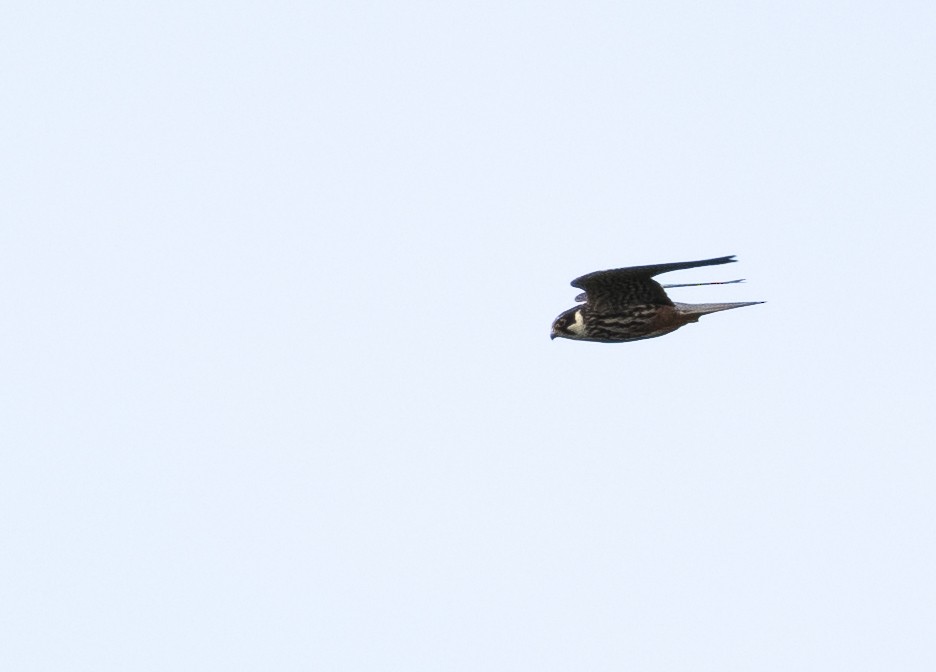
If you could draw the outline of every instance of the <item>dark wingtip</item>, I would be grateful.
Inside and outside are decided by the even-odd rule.
[[[699,266],[719,265],[724,264],[737,262],[736,255],[730,255],[721,257],[709,259],[698,263]]]

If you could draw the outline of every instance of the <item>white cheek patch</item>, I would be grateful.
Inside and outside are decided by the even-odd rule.
[[[575,319],[574,323],[568,324],[567,330],[572,333],[577,335],[581,335],[585,329],[584,321],[581,310],[577,310],[574,314]]]

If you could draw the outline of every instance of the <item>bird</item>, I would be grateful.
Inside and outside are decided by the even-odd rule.
[[[575,300],[585,303],[562,312],[552,323],[551,339],[560,338],[608,343],[626,342],[658,337],[672,332],[687,324],[698,321],[701,316],[711,313],[763,303],[762,301],[726,303],[691,304],[672,302],[665,292],[665,288],[736,283],[743,280],[675,285],[662,285],[652,279],[657,275],[678,270],[736,262],[735,255],[703,260],[630,267],[592,272],[572,281],[571,286],[584,290]]]

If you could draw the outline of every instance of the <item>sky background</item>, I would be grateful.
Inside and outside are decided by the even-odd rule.
[[[936,566],[933,257],[936,242],[936,5],[930,2],[249,2],[69,3],[37,1],[0,8],[0,326],[0,662],[5,670],[619,671],[936,670]],[[733,255],[740,263],[664,275],[664,283],[748,279],[744,284],[671,290],[684,302],[765,300],[766,304],[707,317],[664,338],[614,345],[548,339],[551,320],[574,302],[569,280],[592,270]]]

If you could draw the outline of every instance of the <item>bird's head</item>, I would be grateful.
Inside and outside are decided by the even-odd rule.
[[[582,314],[581,307],[575,307],[561,313],[553,322],[551,334],[551,340],[559,337],[573,339],[581,339],[584,331],[584,319]]]

